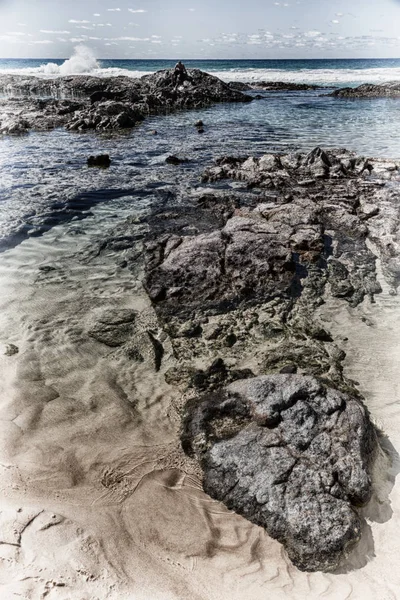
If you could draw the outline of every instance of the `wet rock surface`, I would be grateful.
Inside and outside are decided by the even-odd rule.
[[[188,70],[191,80],[176,88],[174,82],[172,70],[161,71],[138,79],[126,77],[105,78],[78,76],[62,77],[50,80],[29,76],[5,75],[0,77],[0,91],[7,99],[1,101],[1,108],[4,112],[0,119],[0,133],[18,133],[31,129],[44,130],[64,126],[68,129],[77,131],[94,130],[104,131],[132,128],[150,114],[161,114],[172,110],[202,108],[220,102],[249,102],[253,99],[238,91],[232,89],[218,78],[196,69]],[[19,113],[18,123],[14,123],[11,117],[16,108]]]
[[[389,82],[382,84],[364,84],[354,88],[343,88],[334,91],[331,95],[335,97],[346,98],[379,98],[383,97],[392,98],[396,98],[400,97],[400,84],[397,82]]]
[[[184,450],[197,457],[203,467],[205,491],[266,530],[284,544],[294,564],[304,570],[334,570],[361,536],[361,519],[356,507],[368,502],[371,492],[370,472],[378,444],[375,430],[353,382],[343,372],[344,351],[341,342],[331,335],[328,322],[319,319],[321,305],[335,298],[354,307],[365,300],[372,302],[381,289],[377,278],[376,257],[380,259],[382,270],[394,293],[400,281],[397,242],[394,223],[398,221],[398,163],[366,158],[341,149],[325,151],[318,147],[309,153],[269,154],[259,157],[223,157],[204,172],[203,183],[209,186],[206,194],[195,193],[145,217],[147,231],[144,238],[144,285],[156,311],[160,325],[170,341],[176,363],[165,372],[166,382],[182,389],[186,404],[182,440]],[[215,189],[227,181],[235,186]]]
[[[370,468],[373,461],[376,444],[375,433],[366,410],[358,399],[342,393],[311,377],[289,374],[282,374],[248,379],[235,382],[223,389],[190,401],[186,408],[182,437],[182,443],[186,452],[197,456],[203,466],[205,491],[251,521],[266,528],[269,534],[283,543],[293,563],[302,570],[330,570],[337,567],[344,553],[359,540],[361,533],[361,522],[354,507],[367,503],[371,494]]]

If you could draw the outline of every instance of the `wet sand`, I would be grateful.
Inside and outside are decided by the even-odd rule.
[[[52,599],[241,600],[323,598],[396,600],[400,583],[398,568],[400,504],[398,477],[400,444],[400,412],[397,401],[400,376],[398,372],[400,300],[385,289],[373,305],[366,303],[353,310],[340,301],[323,306],[320,317],[329,320],[332,332],[347,351],[346,372],[358,382],[374,421],[386,432],[386,447],[393,459],[388,478],[384,456],[378,461],[373,500],[364,511],[367,521],[363,539],[339,573],[301,573],[289,562],[281,545],[264,532],[203,494],[197,465],[184,456],[179,445],[178,393],[165,383],[163,375],[174,359],[167,342],[161,371],[155,370],[150,347],[143,363],[134,362],[121,351],[101,344],[88,334],[96,318],[107,310],[133,309],[139,313],[138,326],[158,332],[155,316],[138,278],[116,264],[112,256],[85,260],[80,250],[88,246],[92,226],[87,222],[84,233],[59,227],[40,238],[31,239],[0,256],[1,306],[0,315],[0,434],[1,505],[0,578],[1,598]]]

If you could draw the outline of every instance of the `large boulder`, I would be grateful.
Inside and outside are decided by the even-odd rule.
[[[381,97],[400,98],[400,82],[387,82],[382,84],[363,84],[354,88],[343,88],[334,91],[331,95],[335,97],[346,98],[379,98]]]
[[[349,549],[361,537],[361,522],[356,508],[368,502],[371,495],[370,471],[377,446],[376,435],[367,411],[358,399],[328,386],[313,377],[290,374],[265,376],[237,381],[220,390],[192,400],[187,404],[182,436],[184,451],[199,458],[204,472],[204,489],[208,494],[253,522],[265,528],[270,535],[283,543],[291,560],[301,571],[334,570]]]

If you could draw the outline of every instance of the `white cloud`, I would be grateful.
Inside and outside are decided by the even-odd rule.
[[[341,22],[338,20],[332,20],[331,22],[334,24],[338,24]]]
[[[147,41],[151,41],[151,39],[147,37],[148,38],[144,38],[125,36],[120,36],[122,37],[112,38],[104,38],[110,41]]]
[[[70,18],[69,23],[78,24],[89,24],[90,22],[86,20],[79,20],[71,19]]]
[[[7,32],[7,35],[12,36],[24,36],[27,34],[24,32]]]
[[[109,12],[121,12],[121,9],[119,8],[110,8],[106,10]]]
[[[41,29],[40,32],[40,33],[51,34],[57,34],[59,35],[70,34],[70,31],[64,30],[45,30]]]
[[[98,17],[102,16],[98,13],[94,13],[93,16]]]
[[[42,44],[46,45],[49,44],[53,44],[54,42],[50,40],[38,40],[31,42],[34,44]]]
[[[189,12],[195,12],[195,9],[194,8],[190,8],[189,10],[188,8]]]
[[[135,9],[137,10],[130,8],[129,7],[128,11],[134,14],[144,13],[148,12],[146,10],[142,9]]]
[[[28,25],[25,23],[17,23],[18,26],[22,27],[26,27]]]

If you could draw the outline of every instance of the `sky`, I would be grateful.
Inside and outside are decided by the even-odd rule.
[[[0,0],[0,58],[68,58],[77,44],[84,44],[92,49],[97,58],[142,58],[253,59],[306,58],[400,58],[400,0],[278,0],[126,0]]]

